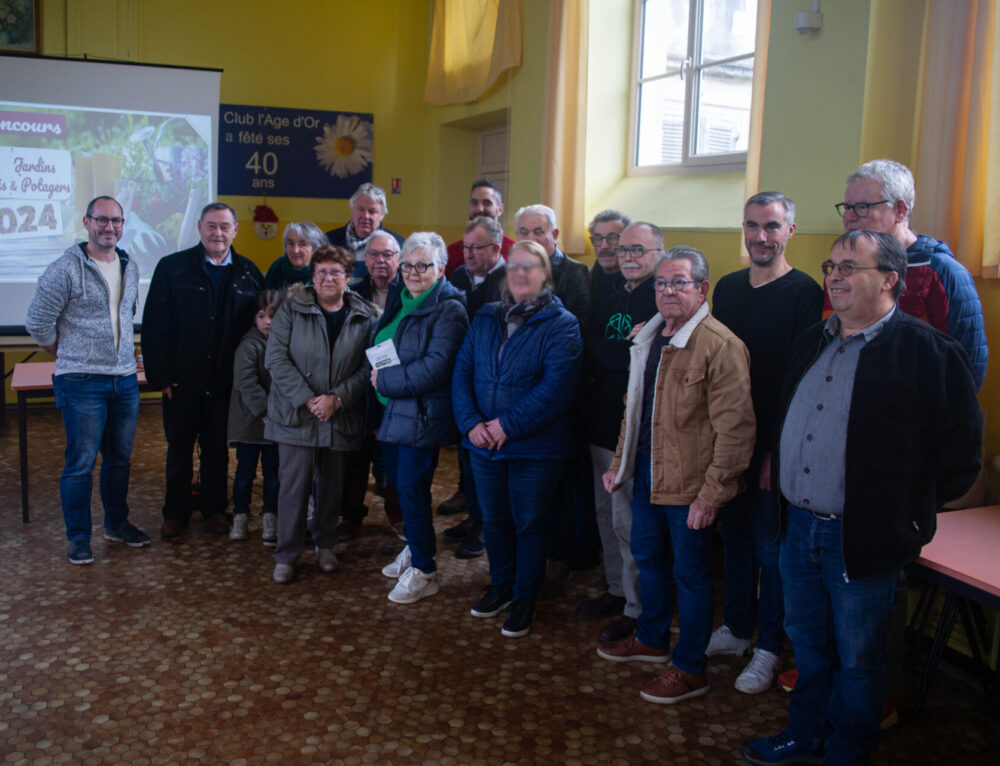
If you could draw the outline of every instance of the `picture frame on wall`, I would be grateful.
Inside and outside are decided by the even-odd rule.
[[[7,0],[4,4],[6,13],[5,17],[0,18],[0,53],[27,54],[37,54],[41,53],[40,36],[40,0]]]

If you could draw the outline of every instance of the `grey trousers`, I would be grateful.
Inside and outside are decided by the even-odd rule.
[[[331,549],[337,541],[336,526],[341,512],[345,467],[349,453],[326,448],[279,444],[279,458],[278,539],[274,554],[275,562],[279,564],[294,564],[304,551],[308,500],[313,490],[313,480],[315,476],[316,490],[315,516],[313,520],[312,535],[318,549]]]
[[[632,554],[630,541],[632,518],[631,506],[633,487],[632,478],[610,496],[604,489],[602,475],[608,470],[615,454],[609,450],[590,443],[594,480],[594,493],[597,523],[604,553],[604,563],[608,592],[615,596],[626,597],[625,615],[637,619],[641,612],[641,601],[638,567]]]

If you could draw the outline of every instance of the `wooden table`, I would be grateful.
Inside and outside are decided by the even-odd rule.
[[[938,623],[914,712],[920,710],[928,685],[960,614],[969,637],[973,660],[984,665],[975,635],[976,629],[969,607],[969,601],[1000,611],[1000,506],[991,506],[937,514],[937,534],[910,566],[915,575],[932,583],[946,592],[945,602]]]
[[[27,399],[32,398],[42,398],[54,395],[52,379],[56,366],[56,362],[25,362],[14,365],[11,381],[11,389],[17,393],[19,450],[22,519],[25,524],[29,522],[28,466],[27,447]],[[144,373],[141,369],[138,373],[138,382],[141,390],[149,390]]]

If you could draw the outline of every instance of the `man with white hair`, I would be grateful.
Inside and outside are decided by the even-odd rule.
[[[845,232],[863,229],[879,231],[892,235],[903,245],[907,255],[906,292],[899,298],[898,307],[905,313],[928,322],[937,329],[959,341],[970,360],[973,377],[978,390],[986,374],[988,351],[981,303],[971,274],[954,256],[946,243],[925,235],[917,235],[910,227],[910,218],[915,202],[914,178],[906,166],[889,159],[877,159],[865,163],[848,177],[843,201],[835,206],[842,218]],[[830,314],[828,301],[824,314]]]
[[[353,253],[355,260],[355,267],[352,277],[352,287],[368,273],[364,257],[368,243],[375,231],[383,231],[391,235],[401,248],[404,237],[382,226],[382,220],[388,214],[385,191],[372,183],[363,183],[350,198],[351,220],[344,226],[327,232],[327,237],[331,245],[342,247]]]
[[[569,257],[556,246],[559,233],[555,213],[550,207],[542,204],[535,204],[518,209],[515,219],[515,229],[519,240],[532,240],[542,246],[549,258],[552,269],[554,287],[553,292],[583,325],[589,316],[589,273],[585,265]]]

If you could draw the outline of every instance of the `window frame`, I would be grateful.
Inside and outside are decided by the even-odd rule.
[[[705,0],[689,0],[688,37],[687,55],[680,71],[659,74],[644,78],[640,77],[642,60],[644,0],[633,0],[633,35],[628,134],[627,176],[651,176],[656,175],[746,172],[747,151],[707,155],[692,155],[694,122],[697,118],[697,100],[700,90],[698,74],[708,69],[742,60],[753,59],[756,68],[756,46],[753,52],[711,62],[707,65],[693,65],[701,57],[700,44]],[[638,144],[640,91],[643,84],[678,76],[683,79],[685,94],[682,133],[681,162],[672,164],[638,165]]]

